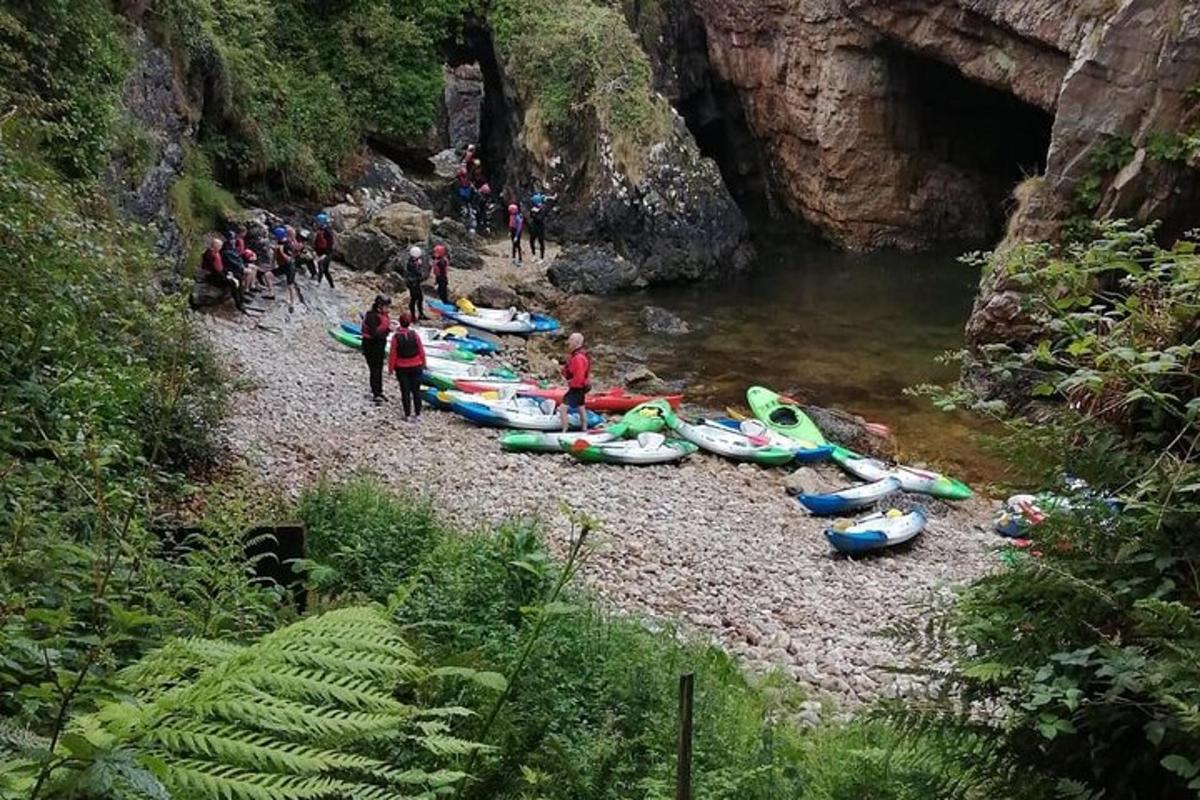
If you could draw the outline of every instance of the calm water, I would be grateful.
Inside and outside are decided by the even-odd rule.
[[[601,300],[596,340],[643,356],[648,367],[665,380],[684,382],[689,402],[709,407],[744,406],[744,389],[757,382],[819,405],[840,408],[892,426],[902,456],[942,466],[974,482],[997,478],[1001,465],[982,453],[976,439],[981,423],[964,415],[949,415],[934,409],[928,400],[904,396],[904,388],[922,383],[948,383],[956,377],[957,367],[936,364],[937,355],[963,346],[963,330],[978,283],[978,272],[957,262],[954,255],[878,254],[855,256],[816,247],[760,246],[760,262],[751,274],[724,282],[661,288]],[[692,332],[676,338],[645,335],[636,319],[643,304],[659,305],[687,320]]]

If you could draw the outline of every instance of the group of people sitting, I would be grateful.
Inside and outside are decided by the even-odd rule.
[[[245,226],[230,226],[222,238],[212,237],[201,259],[201,277],[208,283],[228,290],[238,310],[247,314],[246,302],[249,297],[261,292],[266,299],[274,299],[276,278],[284,280],[288,293],[289,311],[293,311],[296,300],[305,303],[303,293],[296,281],[297,272],[303,268],[318,285],[325,279],[332,289],[334,284],[330,270],[336,239],[328,215],[323,212],[315,216],[315,235],[306,230],[298,231],[290,225],[278,225],[272,230],[269,250],[261,254],[247,244]]]
[[[486,236],[490,231],[491,218],[494,212],[494,200],[492,188],[486,177],[481,160],[477,156],[475,145],[467,146],[456,173],[455,195],[465,224],[471,232]],[[507,206],[507,225],[512,245],[512,263],[522,264],[525,256],[522,241],[527,229],[530,243],[530,257],[543,261],[545,257],[545,230],[550,204],[557,196],[536,191],[530,197],[527,214],[522,211],[519,200],[514,197]]]

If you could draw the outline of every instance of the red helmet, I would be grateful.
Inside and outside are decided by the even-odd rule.
[[[457,172],[458,176],[465,176],[467,173],[467,167],[459,165]]]
[[[480,186],[478,191],[483,194],[490,194],[491,192],[490,184],[485,183]]]
[[[439,243],[434,245],[433,250],[433,255],[436,257],[443,257],[446,253],[446,249],[445,245]]]
[[[508,214],[514,214],[518,213],[519,209],[516,204],[510,204],[508,207]]]

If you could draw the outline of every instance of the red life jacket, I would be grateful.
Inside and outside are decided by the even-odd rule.
[[[568,387],[572,389],[587,389],[590,385],[590,357],[584,349],[580,348],[570,355],[563,371],[564,375],[568,382]]]
[[[323,255],[329,252],[332,248],[332,237],[328,231],[322,228],[316,232],[314,240],[314,248],[317,253]]]
[[[202,256],[202,269],[215,274],[220,274],[224,272],[224,265],[219,252],[215,252],[211,250],[205,250]]]
[[[445,257],[444,257],[434,259],[432,265],[433,273],[436,278],[448,278],[449,260]]]

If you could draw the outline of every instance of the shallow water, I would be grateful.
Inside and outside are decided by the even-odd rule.
[[[936,363],[937,355],[963,346],[963,330],[978,284],[978,272],[957,262],[956,255],[896,254],[849,255],[822,248],[778,243],[760,246],[758,267],[746,275],[720,282],[663,287],[601,299],[593,345],[619,347],[644,358],[647,366],[666,381],[683,381],[689,402],[708,407],[745,406],[745,389],[756,382],[818,405],[840,408],[891,426],[903,457],[938,465],[974,482],[998,478],[1002,465],[981,451],[977,435],[983,424],[967,415],[941,413],[926,399],[904,396],[904,388],[923,383],[947,383],[956,379],[957,366]],[[636,317],[645,304],[658,305],[687,320],[692,332],[676,338],[645,334]]]

